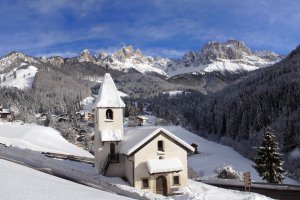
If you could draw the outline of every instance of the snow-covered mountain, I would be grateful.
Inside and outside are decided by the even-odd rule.
[[[183,55],[182,59],[176,60],[165,58],[146,56],[138,49],[135,49],[131,46],[124,47],[110,54],[106,52],[100,52],[98,56],[94,56],[87,50],[83,50],[81,54],[77,57],[69,58],[63,58],[59,56],[53,56],[48,58],[44,57],[38,58],[31,57],[19,52],[13,52],[0,59],[0,72],[6,68],[23,63],[33,65],[37,63],[44,64],[51,64],[57,66],[61,66],[66,62],[85,62],[95,64],[103,67],[107,66],[112,69],[120,71],[126,72],[130,69],[134,69],[144,74],[154,72],[169,77],[181,74],[197,72],[201,73],[218,71],[222,73],[226,71],[228,72],[235,73],[250,71],[273,64],[282,59],[282,56],[270,51],[265,51],[253,52],[242,42],[235,40],[229,40],[223,43],[217,42],[210,42],[204,46],[201,52],[195,51],[194,52],[190,51]]]
[[[101,52],[99,56],[99,60],[107,64],[112,68],[121,71],[127,71],[132,68],[142,73],[150,72],[154,72],[159,73],[157,74],[167,75],[166,70],[167,70],[168,64],[172,62],[170,59],[166,58],[154,58],[150,56],[144,56],[140,50],[138,49],[135,50],[132,46],[128,46],[126,47],[121,48],[123,49],[118,50],[110,55],[105,52]]]
[[[187,52],[179,62],[173,63],[168,67],[167,72],[170,76],[187,73],[196,72],[213,72],[213,71],[237,73],[246,71],[250,71],[273,64],[276,62],[280,61],[283,57],[273,52],[267,51],[252,52],[244,43],[236,40],[229,40],[223,43],[217,42],[210,42],[204,46],[201,52]]]
[[[40,62],[35,58],[26,55],[23,53],[14,51],[5,56],[0,59],[0,72],[10,67],[14,67],[14,68],[20,65],[33,64]]]

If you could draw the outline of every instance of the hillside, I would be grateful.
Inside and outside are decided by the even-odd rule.
[[[271,126],[274,130],[280,145],[281,151],[285,153],[286,163],[286,168],[293,172],[295,176],[300,177],[299,167],[300,161],[289,156],[289,152],[300,146],[300,138],[298,133],[300,132],[300,92],[299,88],[300,82],[300,46],[294,50],[282,61],[272,66],[250,73],[247,78],[238,83],[227,87],[223,90],[207,98],[202,98],[196,93],[187,94],[171,98],[167,96],[154,97],[152,104],[156,110],[164,110],[162,114],[171,112],[177,112],[182,118],[182,123],[189,127],[195,132],[222,143],[232,146],[244,155],[249,157],[253,157],[255,152],[253,147],[259,145],[261,138],[261,134],[267,126]]]

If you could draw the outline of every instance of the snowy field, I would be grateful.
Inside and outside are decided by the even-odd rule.
[[[113,199],[116,200],[125,200],[130,198],[122,196],[103,191],[79,184],[63,179],[20,165],[4,160],[0,160],[0,166],[1,170],[0,177],[0,183],[1,187],[0,192],[0,199],[15,200],[25,199],[32,200],[40,200],[44,199],[49,200],[96,200],[96,199],[109,200]]]
[[[0,123],[0,143],[4,144],[7,146],[15,146],[24,149],[29,149],[34,151],[45,152],[50,152],[68,154],[87,157],[93,158],[93,155],[82,149],[70,143],[64,139],[58,131],[54,129],[49,127],[45,127],[32,124],[14,123]]]
[[[76,146],[69,144],[62,138],[58,132],[52,129],[30,124],[12,124],[0,123],[1,144],[5,139],[7,144],[14,145],[11,147],[0,147],[0,156],[7,157],[21,162],[37,168],[47,169],[56,174],[60,174],[75,180],[96,186],[107,191],[119,194],[136,199],[174,199],[183,200],[187,199],[214,200],[222,199],[255,200],[259,200],[271,199],[264,196],[253,193],[247,193],[236,191],[222,189],[190,180],[189,182],[190,188],[187,189],[183,195],[169,197],[165,197],[152,193],[145,192],[132,187],[126,182],[119,178],[110,178],[101,176],[96,173],[96,169],[90,164],[74,162],[74,161],[55,159],[46,157],[39,152],[45,148],[51,152],[60,152],[86,156],[90,154]],[[25,194],[19,193],[24,196],[37,195],[27,199],[33,199],[38,198],[43,193],[47,195],[41,199],[52,199],[53,196],[59,199],[55,192],[62,195],[66,195],[67,191],[71,191],[75,194],[78,194],[73,191],[81,191],[86,189],[73,189],[73,183],[69,185],[68,182],[64,182],[64,188],[54,181],[54,177],[33,176],[33,179],[28,178],[28,173],[20,176],[15,177],[10,174],[21,174],[12,166],[5,164],[0,159],[0,167],[6,170],[5,173],[0,174],[0,179],[6,181],[7,177],[13,177],[7,185],[11,185],[4,192],[0,190],[0,195],[4,195],[5,199],[14,199],[7,195],[17,195],[11,191],[15,191],[14,184],[18,188],[24,188]],[[193,135],[193,134],[179,127],[164,127],[169,130],[173,131],[176,135],[184,139]],[[94,189],[86,190],[87,199],[91,199],[98,193]],[[50,181],[48,189],[41,187]],[[202,141],[198,138],[190,138],[195,142]],[[75,196],[81,197],[80,194],[70,197],[71,200]],[[205,165],[210,166],[209,159]],[[55,186],[62,189],[54,190]],[[193,156],[188,160],[191,163]],[[103,198],[107,197],[103,193]],[[64,200],[69,198],[60,198]],[[35,184],[36,180],[39,184]],[[52,177],[54,182],[52,184]],[[15,199],[19,199],[17,196]],[[190,140],[185,141],[190,142]]]
[[[1,79],[2,81],[4,76],[5,76],[6,80],[1,82],[1,86],[11,87],[15,87],[21,89],[27,89],[32,88],[32,86],[34,79],[35,75],[37,72],[37,68],[33,66],[29,66],[27,67],[29,68],[25,69],[14,70],[16,74],[16,78],[14,78],[13,73],[13,71],[2,75],[0,75]]]

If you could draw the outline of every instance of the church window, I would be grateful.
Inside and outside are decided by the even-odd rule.
[[[106,112],[106,119],[110,119],[113,120],[113,111],[111,109],[107,109]]]
[[[158,149],[158,151],[164,151],[164,145],[162,140],[158,141],[157,145]]]
[[[149,179],[147,178],[143,178],[142,181],[142,187],[145,188],[149,188]]]
[[[180,185],[180,181],[179,176],[173,176],[173,185]]]

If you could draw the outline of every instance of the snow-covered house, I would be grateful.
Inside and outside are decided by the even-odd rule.
[[[188,177],[187,173],[187,154],[195,150],[191,146],[168,131],[162,128],[145,127],[133,128],[124,133],[123,126],[123,109],[125,106],[119,95],[116,87],[109,73],[106,73],[95,104],[96,127],[94,144],[95,164],[101,174],[108,176],[112,176],[123,177],[133,186],[137,188],[165,195],[175,194],[180,188],[187,187],[187,181]]]
[[[149,119],[150,118],[148,118],[144,116],[137,116],[136,119],[138,120],[138,124],[141,126],[146,124]]]
[[[0,119],[8,120],[12,120],[13,116],[12,115],[12,111],[9,109],[4,109],[1,105],[0,107]]]

